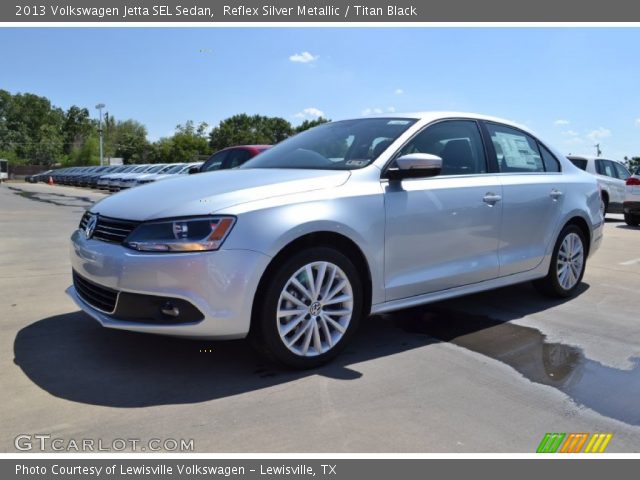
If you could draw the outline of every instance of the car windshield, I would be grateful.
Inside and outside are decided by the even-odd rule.
[[[162,170],[167,166],[165,165],[158,165],[154,166],[145,170],[145,173],[156,173]]]
[[[169,169],[161,173],[170,174],[176,173],[182,170],[186,166],[183,164],[179,164],[173,166]]]
[[[367,118],[369,119],[348,120],[324,124],[301,133],[280,143],[250,160],[238,168],[277,168],[339,170],[349,170],[363,168],[372,162],[395,140],[417,120],[402,118]]]

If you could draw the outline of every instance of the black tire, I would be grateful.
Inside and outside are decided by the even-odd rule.
[[[331,247],[320,246],[307,249],[294,254],[275,268],[261,284],[263,291],[259,292],[254,307],[250,337],[251,344],[261,352],[284,366],[296,369],[309,369],[325,364],[337,356],[347,344],[357,328],[363,313],[363,293],[362,282],[357,269],[348,257]],[[328,350],[321,353],[315,347],[305,355],[292,351],[285,343],[280,333],[281,324],[277,313],[282,302],[287,302],[281,298],[295,273],[314,262],[326,262],[339,268],[340,272],[335,275],[346,275],[352,296],[350,319],[346,320],[347,324],[344,333],[333,332],[341,336]],[[322,328],[318,317],[311,318],[312,304],[301,294],[295,298],[308,302],[309,309],[304,317],[291,332],[293,338],[302,330],[309,332],[302,335],[301,340],[308,335],[315,342],[315,333],[327,344],[332,334]],[[331,285],[338,287],[337,282],[333,281],[325,291],[321,286],[318,290],[327,294],[333,289]],[[304,311],[300,306],[284,307],[297,309]],[[331,306],[336,305],[340,308],[344,304],[338,303]],[[289,317],[286,322],[293,322]],[[312,324],[318,325],[317,330]],[[324,279],[329,283],[329,277]],[[325,312],[323,305],[321,312]],[[329,324],[325,321],[323,326]]]
[[[608,195],[604,194],[602,195],[603,215],[606,215],[608,212],[609,214],[609,202]]]
[[[586,267],[586,258],[587,254],[586,243],[582,230],[575,225],[571,224],[564,227],[560,233],[554,247],[548,273],[545,277],[534,281],[533,283],[537,290],[548,296],[556,298],[567,298],[572,296],[580,286]],[[562,245],[566,238],[574,234],[578,237],[581,243],[582,251],[582,259],[580,271],[574,284],[567,288],[562,285],[560,279],[560,275],[558,271],[559,260],[559,253]]]
[[[624,216],[625,223],[630,226],[635,226],[633,227],[640,225],[640,215],[636,215],[628,213],[625,213]]]

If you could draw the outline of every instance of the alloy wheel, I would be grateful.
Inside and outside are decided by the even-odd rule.
[[[278,332],[281,340],[288,350],[299,356],[306,357],[318,356],[329,351],[339,342],[346,332],[352,319],[354,300],[353,290],[348,277],[337,265],[327,261],[316,261],[302,266],[288,279],[279,297],[276,315]]]

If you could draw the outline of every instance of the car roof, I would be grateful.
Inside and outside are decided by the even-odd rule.
[[[450,111],[422,111],[418,112],[407,112],[401,113],[395,112],[391,113],[377,114],[351,118],[350,120],[370,118],[387,118],[400,119],[405,118],[423,121],[426,123],[443,119],[464,118],[491,121],[511,126],[533,134],[530,128],[508,119],[487,115],[470,112]]]
[[[582,159],[590,161],[597,160],[606,160],[615,162],[624,165],[623,162],[609,158],[587,155],[575,155],[571,154],[573,155],[568,155],[567,158],[572,159]]]

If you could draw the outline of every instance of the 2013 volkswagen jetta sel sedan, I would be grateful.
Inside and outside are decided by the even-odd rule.
[[[234,170],[194,175],[145,186],[108,197],[86,212],[71,239],[73,285],[66,291],[81,308],[105,327],[194,338],[233,339],[247,336],[279,362],[301,369],[320,365],[335,356],[351,338],[359,322],[367,316],[531,280],[544,292],[565,298],[573,294],[581,282],[587,258],[602,243],[603,219],[597,182],[526,129],[504,120],[472,114],[430,112],[340,121],[324,124],[290,138]]]

